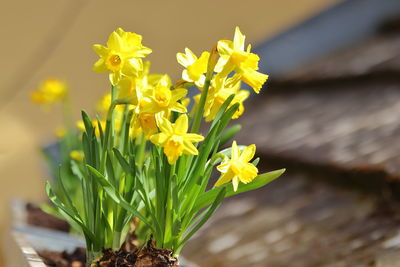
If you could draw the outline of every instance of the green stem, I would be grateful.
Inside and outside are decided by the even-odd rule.
[[[147,141],[144,134],[142,133],[140,137],[140,142],[138,152],[137,159],[138,157],[137,163],[138,161],[138,166],[142,166],[144,159],[145,152],[146,146]]]
[[[174,164],[170,166],[170,174],[169,174],[167,186],[168,186],[167,194],[166,209],[166,214],[165,227],[164,234],[165,232],[164,238],[163,247],[168,248],[172,247],[171,246],[172,240],[172,233],[173,217],[172,219],[173,214],[172,209],[173,209],[172,196],[172,178],[175,173],[175,164]]]
[[[201,96],[197,110],[195,115],[193,124],[191,130],[192,133],[197,133],[200,128],[202,116],[203,116],[204,108],[207,97],[209,86],[210,86],[211,78],[212,75],[207,75],[201,95]]]
[[[123,155],[127,155],[129,147],[129,138],[130,126],[133,115],[134,110],[129,110],[127,115],[126,116],[125,127],[124,131],[123,146]]]
[[[218,60],[218,56],[217,47],[216,44],[211,51],[209,59],[207,65],[207,69],[205,81],[202,91],[201,96],[199,103],[198,108],[196,112],[193,124],[191,130],[192,133],[196,133],[200,130],[201,121],[204,111],[205,101],[206,103],[207,96],[211,81],[214,71],[215,66]]]
[[[114,231],[113,236],[113,243],[112,248],[115,250],[119,250],[121,245],[121,232],[119,231]]]
[[[106,153],[109,148],[109,145],[110,141],[109,141],[112,130],[112,117],[114,109],[115,109],[116,103],[113,101],[111,104],[107,114],[106,123],[106,127],[105,131],[103,147],[102,151],[101,164],[100,169],[100,173],[104,173],[105,167]]]

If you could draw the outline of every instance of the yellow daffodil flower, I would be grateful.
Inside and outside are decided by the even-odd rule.
[[[187,108],[189,105],[191,101],[191,99],[187,97],[186,97],[182,99],[181,98],[181,102],[183,106]]]
[[[245,37],[240,31],[239,27],[236,27],[235,33],[233,41],[227,40],[222,40],[218,42],[218,53],[220,54],[220,58],[215,69],[216,72],[220,72],[222,76],[228,76],[230,72],[235,71],[237,76],[243,81],[252,87],[256,93],[260,93],[259,92],[261,88],[268,78],[268,75],[258,72],[258,63],[260,59],[256,54],[250,52],[251,48],[249,44],[246,51],[244,47],[245,45]]]
[[[141,81],[133,77],[123,77],[118,84],[119,90],[117,99],[123,100],[133,105],[137,105],[138,103],[138,94],[137,90],[139,89],[138,83],[142,82]]]
[[[240,90],[241,82],[237,77],[226,78],[222,78],[216,75],[212,81],[209,90],[205,104],[204,115],[203,115],[206,121],[212,121],[225,101],[233,94],[235,95],[228,108],[237,103],[239,103],[239,107],[237,111],[233,114],[232,119],[237,119],[242,115],[244,111],[244,107],[243,103],[249,96],[249,91],[245,90]],[[194,97],[196,105],[200,99],[200,93]]]
[[[149,74],[150,66],[150,62],[148,61],[144,63],[144,67],[143,70],[138,77],[123,77],[118,84],[119,90],[117,99],[123,100],[131,104],[136,106],[140,101],[143,97],[144,93],[147,91],[151,91],[159,82],[164,75],[158,74]]]
[[[231,155],[231,159],[222,162],[217,168],[222,174],[222,175],[216,183],[215,186],[219,186],[227,183],[231,181],[233,185],[234,191],[237,191],[238,186],[239,182],[246,184],[252,181],[256,177],[258,173],[258,169],[254,165],[249,162],[254,156],[256,148],[254,144],[247,147],[240,153],[239,149],[237,145],[236,141],[233,141]]]
[[[186,68],[182,73],[182,79],[188,82],[193,82],[199,87],[203,87],[205,79],[205,75],[204,74],[207,70],[207,65],[209,57],[209,52],[203,52],[199,58],[189,49],[185,47],[185,53],[177,53],[177,60],[180,64]]]
[[[153,134],[157,133],[158,129],[156,121],[155,114],[151,113],[140,113],[133,116],[132,120],[130,133],[132,137],[137,137],[142,131],[144,134],[146,139],[149,139]]]
[[[94,51],[101,57],[94,65],[93,70],[96,72],[103,72],[110,71],[110,80],[113,85],[117,85],[122,76],[138,76],[143,69],[143,65],[142,58],[146,56],[152,52],[152,50],[142,45],[142,36],[131,32],[126,32],[119,28],[110,35],[107,43],[107,47],[97,44],[93,46]]]
[[[214,89],[215,93],[216,94],[212,95],[213,99],[212,103],[210,106],[208,114],[206,117],[206,121],[210,121],[214,119],[217,113],[225,101],[233,94],[235,95],[233,99],[229,105],[228,108],[237,103],[239,103],[239,107],[235,113],[233,114],[232,119],[237,119],[242,115],[244,111],[244,107],[243,103],[250,95],[249,91],[245,90],[240,90],[241,83],[240,80],[234,77],[226,79],[220,79],[219,80],[217,76],[214,83]]]
[[[82,162],[84,158],[84,154],[83,151],[76,150],[72,150],[70,153],[70,158],[78,162]]]
[[[188,116],[185,114],[181,114],[174,124],[167,119],[161,116],[157,116],[157,124],[161,132],[150,137],[151,142],[159,146],[164,148],[164,153],[167,157],[169,164],[174,164],[179,157],[184,154],[198,155],[198,150],[193,144],[193,142],[199,142],[204,140],[204,137],[200,135],[192,133],[187,133],[188,129]]]
[[[66,83],[57,79],[51,78],[50,78],[41,82],[41,83],[38,89],[32,92],[31,97],[32,101],[37,104],[49,105],[58,102],[62,101],[66,97],[67,91],[67,87]]]
[[[148,113],[154,113],[164,112],[168,114],[172,111],[175,111],[181,113],[185,113],[187,110],[185,106],[177,101],[185,97],[187,93],[187,89],[182,88],[178,88],[173,90],[170,89],[171,85],[171,81],[168,75],[164,75],[159,81],[157,85],[152,89],[147,91],[142,101],[140,101],[140,108],[141,112]]]

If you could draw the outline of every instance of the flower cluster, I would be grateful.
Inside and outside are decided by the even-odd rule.
[[[37,89],[31,93],[31,98],[33,102],[39,104],[47,106],[55,103],[63,101],[65,99],[67,91],[67,87],[66,83],[57,79],[51,78],[44,80],[40,85],[38,89]]]
[[[133,217],[137,219],[136,234],[142,243],[153,237],[156,247],[171,249],[177,257],[184,245],[210,217],[225,198],[230,196],[262,187],[282,174],[284,170],[258,174],[257,166],[259,159],[254,159],[256,145],[240,146],[234,140],[229,148],[221,149],[241,129],[240,125],[228,126],[232,119],[240,117],[244,111],[244,102],[251,93],[242,88],[242,82],[247,84],[258,94],[269,76],[258,71],[259,56],[251,52],[250,44],[245,50],[245,37],[237,26],[233,40],[220,40],[211,51],[202,52],[198,58],[189,48],[176,55],[178,63],[183,66],[182,79],[174,84],[167,74],[150,74],[150,62],[143,60],[153,51],[142,44],[142,36],[119,29],[110,34],[106,46],[97,44],[93,47],[99,58],[94,65],[94,72],[108,72],[112,90],[97,103],[97,117],[91,118],[82,110],[82,120],[76,124],[81,130],[80,147],[69,150],[71,175],[82,185],[76,190],[81,196],[76,199],[70,199],[69,192],[74,189],[64,187],[65,180],[61,179],[56,193],[48,183],[46,187],[48,196],[58,211],[62,215],[83,234],[87,243],[89,263],[97,256],[103,248],[120,249]],[[193,97],[193,105],[189,106],[188,90],[196,90],[200,92]],[[216,182],[212,182],[214,169],[221,173]]]

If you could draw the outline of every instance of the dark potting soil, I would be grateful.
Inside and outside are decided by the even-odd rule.
[[[80,248],[76,248],[74,252],[73,253],[69,253],[65,251],[61,252],[57,251],[52,251],[46,250],[38,251],[38,255],[42,258],[45,264],[50,267],[84,267],[86,263],[86,249],[81,247]]]
[[[103,251],[104,253],[102,257],[95,262],[99,267],[109,267],[113,266],[130,267],[178,267],[179,265],[178,259],[173,256],[172,250],[166,249],[159,249],[155,248],[153,242],[149,241],[146,246],[140,249],[136,249],[129,251],[122,249],[115,251],[111,249],[107,249]]]
[[[30,225],[42,227],[65,232],[69,232],[70,228],[70,227],[66,221],[56,217],[43,211],[41,208],[36,205],[31,203],[27,203],[26,205],[27,217],[27,223]]]
[[[102,256],[96,260],[92,266],[101,267],[113,267],[117,266],[124,267],[178,267],[180,262],[172,255],[172,251],[168,249],[156,249],[151,241],[146,246],[140,249],[136,248],[136,247],[129,251],[122,249],[115,251],[111,249],[105,249]],[[85,248],[77,248],[72,254],[65,251],[61,252],[49,251],[47,250],[38,252],[38,254],[43,260],[48,267],[84,267],[86,262],[86,252]]]

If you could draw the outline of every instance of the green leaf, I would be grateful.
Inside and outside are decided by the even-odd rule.
[[[90,118],[87,113],[83,110],[81,112],[83,122],[84,122],[86,132],[89,134],[93,133],[93,127],[92,122]]]
[[[221,136],[220,146],[223,146],[225,144],[237,134],[241,129],[242,128],[240,124],[236,124],[223,131],[223,134],[222,132]]]
[[[67,208],[58,198],[54,193],[51,188],[51,186],[47,181],[46,183],[46,192],[51,202],[59,209],[64,212],[65,215],[69,216],[69,218],[75,221],[81,228],[83,232],[93,243],[97,243],[97,240],[95,236],[84,224],[79,216],[72,211]]]
[[[238,109],[240,105],[239,103],[236,103],[229,108],[227,110],[223,115],[221,118],[219,128],[218,133],[224,129],[228,124],[231,121],[232,117],[234,114]]]
[[[104,143],[104,131],[99,118],[97,116],[97,125],[99,132],[100,139],[101,141],[101,145],[105,144]]]
[[[258,156],[257,158],[253,160],[252,164],[255,166],[257,166],[260,160],[260,159]]]
[[[117,185],[117,181],[116,179],[113,165],[111,161],[110,155],[111,154],[107,153],[106,158],[106,167],[107,175],[114,185],[115,186]]]
[[[216,115],[212,123],[211,128],[219,121],[225,112],[229,105],[232,101],[235,96],[235,94],[231,94],[225,101],[221,106]]]
[[[75,161],[71,160],[71,170],[73,174],[79,178],[79,179],[81,183],[84,178],[84,176],[83,176],[81,171],[78,165]]]
[[[132,169],[129,164],[122,155],[118,149],[114,148],[113,147],[113,151],[119,163],[123,169],[126,174],[134,175],[134,173],[132,173]]]
[[[137,217],[146,224],[153,229],[152,225],[149,222],[145,217],[136,210],[125,200],[123,198],[119,193],[105,177],[99,172],[91,166],[87,164],[87,167],[90,171],[98,180],[102,186],[105,192],[119,205],[135,216]]]
[[[233,191],[233,187],[229,183],[221,186],[227,188],[226,198],[235,195],[245,192],[254,190],[266,185],[274,180],[280,176],[285,172],[285,169],[281,169],[274,171],[268,172],[257,176],[253,181],[247,184],[240,183],[237,192]],[[199,210],[211,204],[216,195],[217,195],[221,187],[216,187],[198,196],[196,203],[194,207],[195,210]]]
[[[179,251],[186,242],[204,225],[214,212],[219,206],[224,198],[225,198],[226,190],[227,192],[226,188],[218,188],[218,192],[216,192],[216,194],[215,198],[210,199],[210,202],[213,204],[209,207],[208,207],[204,214],[200,219],[199,217],[199,222],[191,229],[189,233],[186,234],[184,238],[180,243],[178,246],[177,250]]]

